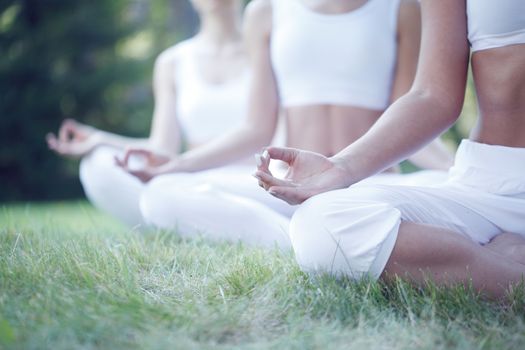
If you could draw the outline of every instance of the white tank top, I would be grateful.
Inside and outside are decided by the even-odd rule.
[[[469,40],[473,51],[477,51],[517,44],[521,44],[525,43],[525,0],[467,0],[468,32]]]
[[[195,49],[192,39],[177,44],[178,53],[175,76],[175,82],[177,98],[177,117],[181,126],[185,141],[190,145],[200,145],[241,125],[246,116],[248,101],[250,74],[247,66],[240,76],[219,84],[213,84],[208,82],[202,77],[201,72],[195,63]]]
[[[272,0],[273,22],[271,40],[271,57],[279,91],[282,107],[325,104],[354,106],[383,111],[389,104],[397,56],[397,20],[400,0],[370,0],[358,9],[342,14],[321,14],[311,10],[298,0]]]

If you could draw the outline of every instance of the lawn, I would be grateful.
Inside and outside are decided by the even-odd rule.
[[[521,288],[504,304],[490,303],[463,289],[439,290],[431,285],[420,291],[399,282],[389,285],[372,282],[355,283],[326,277],[310,278],[300,271],[292,255],[246,247],[240,244],[212,243],[203,238],[184,240],[169,232],[141,232],[124,228],[83,202],[67,202],[51,204],[7,205],[0,208],[0,349],[65,349],[80,348],[127,349],[132,348],[213,349],[317,349],[347,348],[352,349],[520,349],[525,348],[525,297]]]

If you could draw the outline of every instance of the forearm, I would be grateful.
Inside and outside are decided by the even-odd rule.
[[[344,163],[348,173],[348,185],[355,183],[398,163],[405,159],[428,143],[453,124],[459,114],[459,110],[449,107],[447,102],[439,101],[432,98],[430,94],[417,91],[413,91],[404,96],[391,106],[372,128],[362,137],[333,157],[335,161]]]
[[[272,136],[266,133],[261,133],[249,127],[244,127],[238,129],[182,154],[173,161],[171,167],[166,172],[195,172],[222,166],[226,165],[252,155],[263,147],[269,144]]]
[[[134,148],[148,148],[149,144],[149,138],[135,138],[123,136],[116,134],[104,131],[98,130],[96,136],[99,144],[112,147],[119,149]]]

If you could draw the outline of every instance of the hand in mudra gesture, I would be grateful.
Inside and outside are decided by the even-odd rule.
[[[78,122],[72,119],[66,119],[59,128],[58,137],[52,133],[47,133],[46,140],[49,148],[59,154],[65,156],[77,158],[83,156],[91,151],[100,144],[99,135],[99,131],[95,128]]]
[[[288,148],[284,148],[270,147],[265,150],[262,155],[256,155],[257,166],[257,170],[254,175],[259,181],[259,185],[267,190],[270,194],[287,202],[292,205],[301,203],[314,195],[333,190],[347,187],[351,184],[349,180],[348,172],[343,161],[335,158],[329,158],[317,153]],[[273,176],[269,169],[269,164],[271,159],[284,161],[289,167],[288,171],[284,178],[280,179]]]
[[[162,174],[166,172],[165,167],[169,164],[171,159],[169,157],[144,149],[128,149],[125,153],[122,159],[115,157],[116,164],[132,175],[136,177],[141,181],[145,183],[150,181],[154,177]],[[132,158],[139,159],[141,166],[137,167],[132,165]]]

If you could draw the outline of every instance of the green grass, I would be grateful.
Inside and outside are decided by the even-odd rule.
[[[0,348],[12,349],[131,348],[186,349],[190,348],[245,349],[277,348],[302,349],[445,349],[450,348],[473,349],[516,349],[525,347],[525,296],[520,289],[507,305],[490,303],[463,289],[440,290],[432,286],[419,291],[400,282],[388,286],[373,282],[353,283],[326,277],[311,279],[299,270],[291,254],[249,248],[239,244],[211,243],[204,239],[182,240],[176,234],[165,232],[138,232],[124,228],[83,203],[60,203],[43,205],[5,206],[0,209]]]

